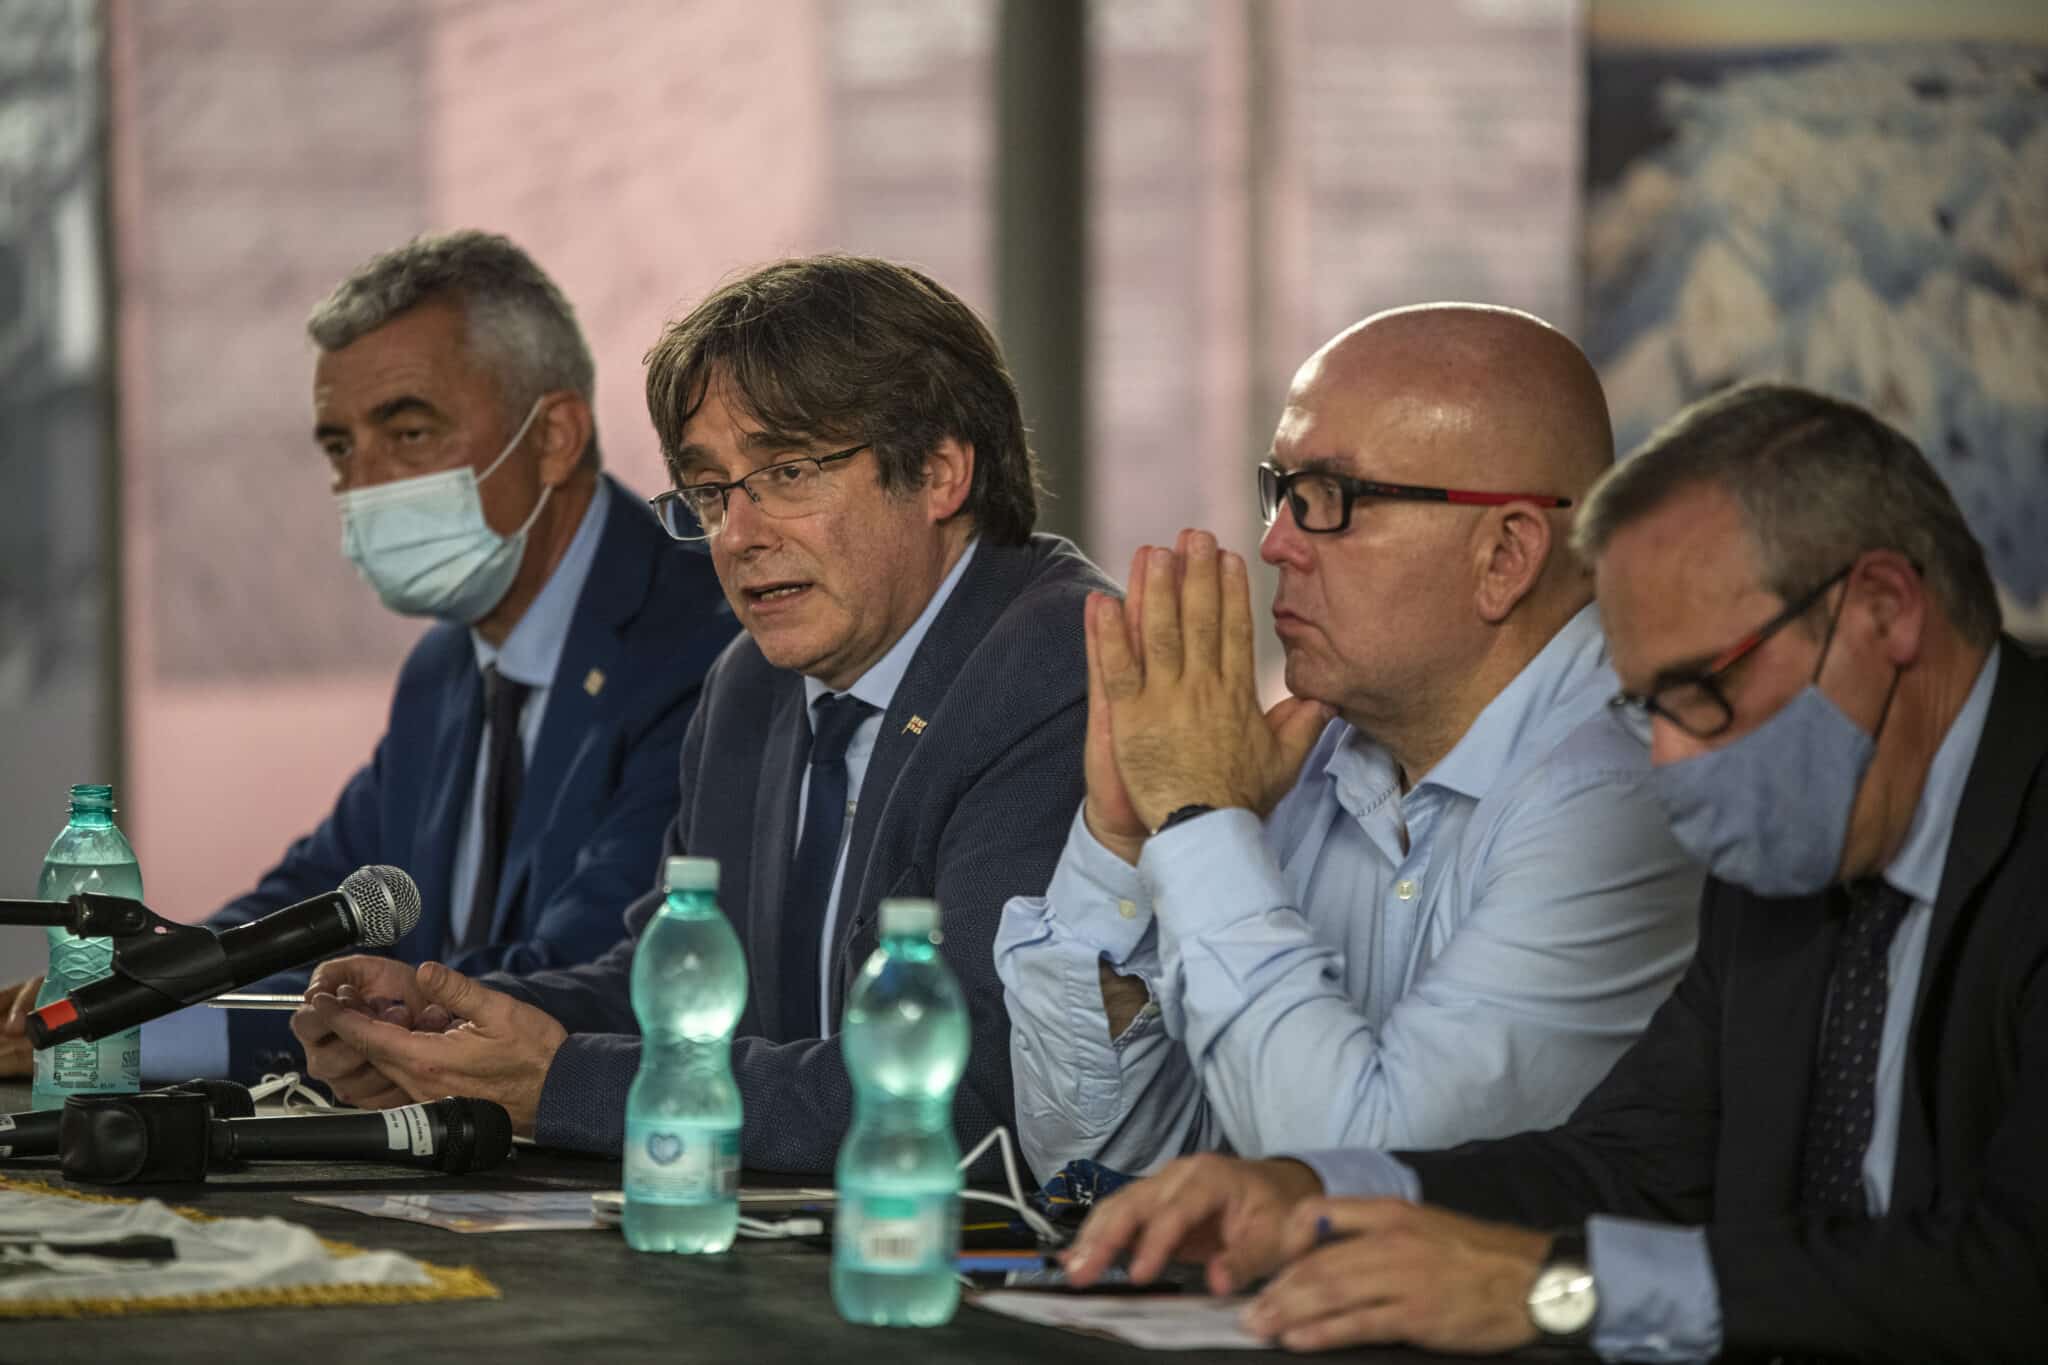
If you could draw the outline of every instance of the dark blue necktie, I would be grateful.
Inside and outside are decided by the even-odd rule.
[[[1803,1138],[1800,1180],[1801,1211],[1863,1216],[1869,1211],[1862,1184],[1862,1169],[1873,1127],[1877,1057],[1889,998],[1889,950],[1911,901],[1909,896],[1875,877],[1848,886],[1850,908],[1842,926],[1830,977]]]
[[[876,709],[851,695],[825,694],[813,702],[808,791],[804,819],[780,932],[781,955],[779,985],[783,1000],[783,1042],[822,1036],[818,1008],[822,935],[848,807],[849,775],[845,752],[860,723]]]
[[[492,664],[483,670],[486,722],[486,765],[478,860],[469,914],[458,946],[464,949],[485,946],[490,942],[496,902],[509,840],[523,789],[524,749],[519,730],[520,715],[531,688],[504,676]]]

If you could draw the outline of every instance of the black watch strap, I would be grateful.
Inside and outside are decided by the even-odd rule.
[[[1205,804],[1196,803],[1182,806],[1170,812],[1152,832],[1155,836],[1175,826],[1213,811],[1215,807]]]

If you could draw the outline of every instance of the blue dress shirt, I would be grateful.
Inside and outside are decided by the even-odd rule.
[[[831,973],[829,969],[847,849],[867,767],[879,735],[881,722],[920,645],[972,559],[978,541],[971,540],[914,623],[869,670],[844,691],[875,709],[856,729],[846,749],[849,799],[819,944],[819,1017],[823,1037],[833,1037],[837,1025],[830,1011]],[[809,770],[807,765],[801,780],[796,828],[801,831],[809,796]],[[804,684],[807,707],[830,691],[823,683],[806,675]]]
[[[1586,607],[1485,708],[1450,752],[1405,794],[1392,756],[1343,721],[1327,727],[1295,786],[1263,824],[1248,810],[1215,811],[1149,840],[1135,870],[1099,845],[1078,817],[1048,893],[1008,903],[995,948],[1009,1010],[1020,1137],[1040,1173],[1082,1156],[1128,1171],[1146,1171],[1179,1153],[1227,1145],[1246,1155],[1343,1144],[1434,1147],[1561,1120],[1643,1028],[1692,955],[1701,873],[1676,845],[1646,789],[1647,749],[1605,706],[1616,686],[1596,612]],[[1107,1034],[1098,962],[1142,980],[1152,1001],[1119,1038]]]
[[[577,531],[544,587],[500,646],[495,648],[471,631],[479,669],[496,661],[503,675],[531,688],[519,722],[526,763],[532,760],[554,674],[603,531],[611,494],[601,478]],[[223,1077],[229,1070],[228,1022],[224,1011],[189,1007],[144,1025],[143,1049],[151,1074],[190,1077]],[[481,853],[481,823],[489,724],[479,745],[471,797],[465,810],[453,866],[450,913],[451,941],[459,941],[468,916]]]
[[[1881,1217],[1889,1205],[1910,1028],[1932,914],[1963,791],[1983,733],[1998,670],[1998,653],[1994,649],[1933,759],[1903,845],[1884,871],[1884,880],[1913,899],[1889,951],[1887,1009],[1877,1060],[1872,1133],[1861,1169],[1870,1216]],[[1604,1360],[1678,1362],[1708,1361],[1720,1352],[1722,1332],[1718,1287],[1702,1229],[1597,1215],[1588,1220],[1588,1252],[1600,1294],[1593,1344]],[[1412,1170],[1383,1151],[1320,1151],[1301,1156],[1332,1195],[1421,1198],[1420,1183]]]

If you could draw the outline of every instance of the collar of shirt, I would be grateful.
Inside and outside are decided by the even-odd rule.
[[[570,544],[544,586],[501,645],[493,646],[472,629],[471,638],[479,670],[495,663],[501,676],[531,687],[550,687],[603,531],[611,495],[606,481],[599,477],[589,506]]]
[[[1884,871],[1887,883],[1919,902],[1931,903],[1936,899],[1962,795],[1984,729],[1998,670],[1998,647],[1993,647],[1966,701],[1953,720],[1932,761],[1903,846]]]
[[[971,562],[978,544],[977,538],[969,542],[920,615],[886,653],[844,692],[874,707],[876,714],[870,719],[878,724],[880,716],[886,712],[922,641]],[[807,676],[803,679],[807,706],[813,704],[831,690],[821,681]]]
[[[1498,695],[1486,706],[1451,750],[1410,790],[1410,797],[1425,787],[1439,787],[1476,800],[1484,797],[1518,758],[1547,749],[1540,736],[1545,729],[1556,728],[1558,738],[1584,720],[1579,710],[1558,704],[1590,683],[1611,690],[1614,684],[1606,666],[1606,645],[1596,608],[1590,605],[1577,612]],[[1331,750],[1325,770],[1344,809],[1363,821],[1399,790],[1399,774],[1390,754],[1361,732],[1352,730]]]

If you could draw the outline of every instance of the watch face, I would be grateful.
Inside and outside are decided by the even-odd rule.
[[[1528,1296],[1528,1307],[1531,1320],[1540,1332],[1553,1336],[1569,1336],[1584,1332],[1592,1322],[1597,1306],[1593,1276],[1586,1266],[1566,1262],[1548,1265],[1538,1277]]]

